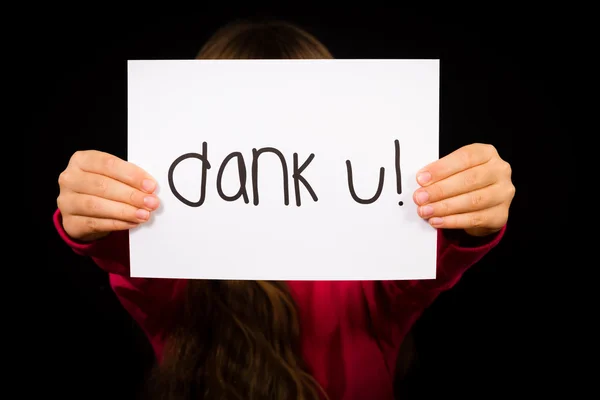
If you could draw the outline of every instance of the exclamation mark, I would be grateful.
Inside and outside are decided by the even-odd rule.
[[[402,193],[401,170],[400,165],[400,147],[399,140],[395,140],[395,162],[396,180],[397,192],[400,196]],[[403,205],[403,201],[399,201],[399,205],[401,206]]]

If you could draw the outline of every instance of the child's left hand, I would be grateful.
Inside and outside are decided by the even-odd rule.
[[[515,188],[511,179],[511,166],[500,157],[494,146],[486,144],[472,144],[461,148],[420,170],[417,176],[417,181],[421,187],[413,194],[413,199],[418,206],[418,212],[421,217],[428,220],[432,227],[446,229],[463,229],[472,236],[484,236],[500,231],[507,221],[510,205],[515,194]]]

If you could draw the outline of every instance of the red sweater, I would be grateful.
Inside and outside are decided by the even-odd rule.
[[[465,271],[498,244],[505,232],[506,226],[498,234],[492,235],[474,247],[465,247],[440,232],[438,238],[437,278],[433,280],[405,281],[288,281],[289,289],[297,304],[303,337],[302,341],[303,355],[314,376],[327,392],[332,400],[369,399],[384,400],[393,398],[393,382],[398,350],[404,338],[416,320],[440,293],[453,287]],[[69,238],[62,227],[60,212],[54,213],[54,224],[63,240],[78,254],[91,257],[97,265],[109,274],[111,287],[123,306],[139,324],[150,340],[158,360],[160,361],[171,309],[178,306],[176,300],[186,284],[186,280],[133,278],[129,277],[129,251],[127,231],[112,233],[107,237],[91,243],[80,243]]]

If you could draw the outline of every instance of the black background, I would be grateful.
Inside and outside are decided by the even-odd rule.
[[[263,14],[295,21],[317,35],[331,50],[336,58],[439,58],[441,62],[441,156],[471,142],[492,143],[513,168],[513,179],[517,189],[505,240],[471,270],[453,290],[441,296],[414,327],[420,362],[406,386],[406,398],[422,398],[446,392],[472,397],[504,392],[542,390],[550,385],[543,370],[551,364],[548,331],[540,335],[547,316],[558,312],[546,284],[562,240],[558,234],[564,227],[564,219],[546,217],[557,213],[554,202],[546,195],[567,177],[559,162],[571,137],[562,137],[564,124],[560,102],[566,88],[566,55],[570,48],[567,15],[538,9],[438,9],[428,13],[407,9],[269,10]],[[236,17],[255,16],[254,10],[151,10],[133,14],[102,9],[84,12],[54,9],[29,20],[21,28],[33,40],[27,50],[36,61],[28,75],[31,115],[23,121],[35,133],[36,205],[33,209],[37,235],[45,246],[35,253],[42,259],[37,268],[40,285],[34,320],[40,340],[30,340],[40,362],[34,386],[66,398],[131,398],[153,356],[143,335],[121,308],[107,284],[107,277],[89,260],[76,256],[58,237],[51,223],[58,193],[57,178],[75,150],[98,149],[126,158],[127,144],[126,117],[126,60],[131,59],[192,59],[203,42],[218,27]]]

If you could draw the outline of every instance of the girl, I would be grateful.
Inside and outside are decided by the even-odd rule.
[[[421,217],[438,229],[438,263],[436,280],[414,281],[289,282],[144,279],[129,277],[128,229],[147,221],[159,204],[154,179],[137,166],[108,154],[96,151],[76,152],[59,178],[60,191],[54,222],[59,235],[77,254],[90,257],[109,274],[111,286],[122,304],[148,336],[159,362],[152,377],[152,394],[161,399],[392,399],[394,371],[398,349],[415,321],[440,293],[454,286],[465,271],[492,249],[502,237],[515,190],[511,180],[511,168],[490,145],[474,144],[463,148],[423,168],[416,178],[421,187],[413,195]],[[230,24],[217,32],[201,49],[198,59],[302,59],[333,58],[326,47],[308,33],[292,25],[280,22],[244,23]]]

